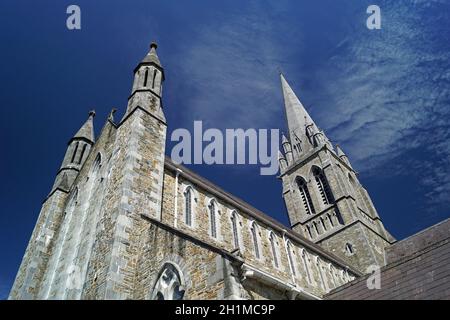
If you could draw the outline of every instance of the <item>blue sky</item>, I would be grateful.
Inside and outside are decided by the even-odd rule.
[[[88,110],[96,108],[95,126],[98,134],[112,106],[119,109],[117,119],[124,112],[132,81],[132,70],[147,51],[151,40],[159,42],[158,54],[166,70],[164,104],[170,132],[178,127],[191,128],[194,120],[202,120],[205,127],[228,128],[285,128],[282,99],[278,71],[282,71],[318,125],[325,130],[331,140],[342,145],[367,188],[386,226],[394,236],[401,239],[450,216],[450,120],[450,2],[437,0],[377,1],[326,0],[306,1],[112,1],[41,1],[3,0],[0,4],[0,55],[2,59],[0,100],[1,104],[0,131],[2,143],[0,198],[2,205],[0,220],[0,299],[6,297],[17,270],[44,198],[49,192],[69,139],[86,119]],[[272,176],[260,176],[258,166],[191,166],[192,169],[286,224],[287,221],[279,180]],[[365,26],[366,9],[371,4],[380,5],[382,12],[382,30],[369,31]],[[66,30],[66,7],[78,3],[82,12],[82,29],[77,31]]]

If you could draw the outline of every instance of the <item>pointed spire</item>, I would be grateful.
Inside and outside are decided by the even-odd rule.
[[[282,136],[282,146],[286,157],[284,158],[288,161],[287,162],[289,165],[293,163],[293,158],[292,147],[290,143],[284,134]]]
[[[338,157],[346,156],[346,155],[341,148],[340,145],[337,144],[336,147],[336,153]]]
[[[148,53],[141,62],[141,64],[154,64],[159,67],[162,68],[160,61],[156,52],[157,47],[157,43],[156,42],[152,42],[150,45],[150,50]]]
[[[282,152],[279,149],[278,152],[278,158],[280,170],[282,172],[287,168],[288,164],[288,163]]]
[[[95,116],[95,111],[93,110],[89,112],[89,116],[87,120],[74,136],[72,139],[86,139],[93,143],[94,141],[94,132],[93,119]]]
[[[280,74],[285,107],[285,112],[287,120],[289,138],[293,132],[296,132],[299,137],[304,135],[305,129],[307,125],[315,124],[314,122],[292,89],[287,82],[283,75],[284,74]]]

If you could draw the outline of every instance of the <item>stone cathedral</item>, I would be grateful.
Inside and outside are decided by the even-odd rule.
[[[173,161],[165,155],[167,125],[162,100],[162,91],[165,74],[156,52],[157,45],[152,42],[149,52],[134,70],[134,79],[125,114],[120,121],[115,121],[113,109],[98,137],[94,137],[94,112],[90,112],[87,120],[69,141],[67,150],[51,191],[44,202],[8,299],[322,299],[365,278],[372,266],[387,267],[387,253],[395,241],[384,227],[368,193],[361,184],[347,156],[339,146],[333,146],[323,131],[319,129],[282,75],[281,80],[288,131],[282,138],[282,149],[279,153],[280,180],[291,228],[285,226],[207,180]]]

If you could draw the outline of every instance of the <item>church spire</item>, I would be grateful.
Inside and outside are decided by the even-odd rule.
[[[308,125],[313,125],[315,128],[315,125],[312,119],[292,89],[287,82],[283,74],[280,74],[283,94],[285,107],[285,112],[287,120],[288,130],[288,136],[291,140],[294,133],[295,134],[300,137],[301,135],[305,135],[306,130]]]
[[[349,161],[342,149],[338,146],[334,149],[330,141],[325,134],[314,122],[282,74],[281,80],[289,137],[282,136],[282,144],[285,156],[279,156],[280,176],[283,182],[283,195],[292,228],[317,244],[321,245],[364,272],[369,265],[382,265],[384,260],[384,247],[389,244],[384,227],[368,194],[358,181]],[[348,251],[348,246],[358,248],[358,253]]]
[[[165,117],[163,113],[161,100],[162,96],[163,83],[165,79],[164,71],[156,51],[158,46],[154,41],[150,45],[150,49],[146,56],[140,61],[134,70],[134,79],[130,97],[129,97],[127,109],[124,118],[135,109],[139,107],[152,114],[165,123]]]
[[[94,141],[94,132],[93,119],[95,115],[96,114],[94,110],[89,111],[89,116],[87,120],[73,137],[72,140],[79,139],[85,139],[91,142],[92,144]]]
[[[152,63],[156,65],[161,68],[162,68],[162,66],[159,59],[156,51],[157,47],[158,47],[156,42],[152,42],[150,45],[150,50],[148,53],[141,62],[141,64],[144,63]]]
[[[86,121],[71,139],[69,140],[67,149],[63,161],[55,179],[55,181],[51,193],[57,189],[68,191],[87,158],[92,147],[95,141],[94,134],[94,128],[93,119],[95,115],[95,111],[91,110],[89,113],[88,119]]]
[[[286,115],[289,141],[292,146],[294,158],[296,159],[300,157],[304,152],[329,143],[329,141],[323,131],[319,129],[310,116],[306,109],[300,101],[282,74],[280,74]]]

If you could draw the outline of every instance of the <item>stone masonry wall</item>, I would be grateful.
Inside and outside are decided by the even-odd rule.
[[[67,193],[60,190],[57,190],[44,202],[36,224],[26,250],[10,294],[8,299],[35,299],[38,295],[39,287],[42,281],[47,266],[48,260],[52,250],[59,227],[65,202],[67,197]]]
[[[247,264],[270,275],[283,282],[292,284],[320,297],[326,292],[354,278],[354,275],[348,274],[345,265],[330,261],[325,255],[321,254],[319,247],[312,247],[303,246],[289,236],[289,232],[285,229],[285,239],[280,231],[282,227],[274,228],[269,227],[264,221],[247,214],[234,205],[216,189],[208,189],[191,180],[184,169],[177,169],[183,171],[176,177],[177,170],[170,170],[166,169],[164,179],[162,222],[175,228],[201,241],[223,249],[230,253],[237,252]],[[191,188],[194,192],[192,226],[187,225],[185,218],[185,200],[184,196],[186,188]],[[218,206],[217,227],[217,239],[211,236],[210,230],[208,205],[213,198]],[[261,254],[259,259],[255,257],[254,245],[252,237],[251,227],[254,220],[258,226],[258,241]],[[238,230],[239,248],[235,247],[232,227],[231,216],[233,210],[238,215]],[[274,233],[278,266],[275,265],[272,247],[269,238],[270,232]],[[293,273],[290,264],[285,240],[289,239],[289,248],[295,270]],[[175,183],[178,179],[177,188]],[[304,259],[302,252],[305,252]]]
[[[384,228],[367,193],[359,183],[353,170],[347,163],[337,157],[326,145],[307,153],[282,174],[283,188],[283,194],[293,229],[312,241],[322,246],[328,251],[338,256],[363,273],[372,265],[384,266],[384,248],[389,245]],[[312,171],[315,166],[323,171],[334,199],[334,203],[326,205],[323,201]],[[305,210],[296,180],[300,176],[306,181],[310,196],[315,210],[315,214],[307,214]],[[349,254],[345,251],[348,243],[357,249],[357,253]]]

